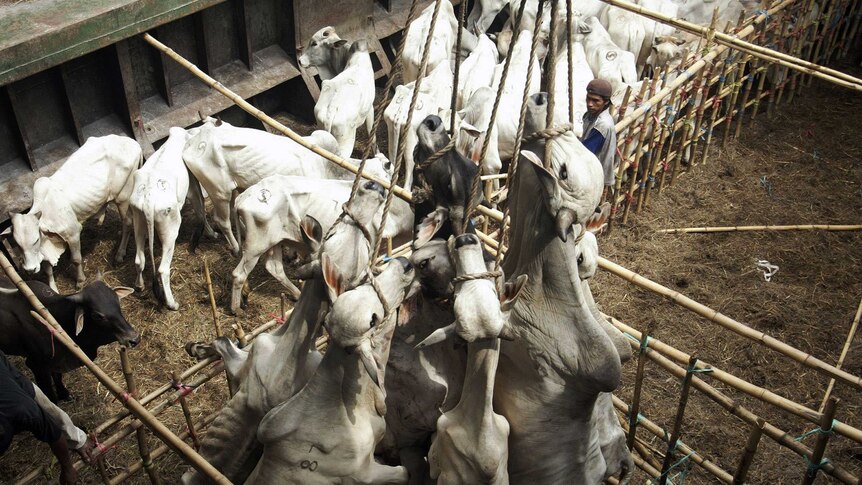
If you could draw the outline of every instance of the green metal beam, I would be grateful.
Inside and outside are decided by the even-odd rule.
[[[0,86],[5,85],[135,35],[225,1],[221,0],[44,0],[0,6]]]

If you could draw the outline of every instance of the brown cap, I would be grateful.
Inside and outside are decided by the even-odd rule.
[[[601,79],[594,79],[588,83],[586,90],[588,94],[594,94],[606,98],[610,98],[613,93],[612,88],[609,82],[605,80]]]

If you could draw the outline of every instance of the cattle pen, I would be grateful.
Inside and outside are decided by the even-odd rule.
[[[805,484],[827,475],[833,482],[860,484],[862,431],[858,416],[861,381],[858,353],[845,363],[862,312],[862,301],[854,317],[840,358],[822,353],[823,348],[772,337],[769,326],[752,325],[725,314],[721,305],[708,306],[682,291],[688,285],[675,281],[676,290],[645,277],[649,268],[639,265],[641,275],[611,260],[599,258],[602,273],[595,290],[610,322],[629,337],[635,353],[622,391],[613,399],[638,471],[635,477],[662,483],[690,480],[700,483],[776,483],[801,478]],[[648,217],[654,205],[668,211],[669,199],[691,179],[705,184],[700,173],[717,165],[716,147],[731,147],[736,139],[792,108],[812,86],[835,85],[859,98],[862,80],[825,67],[848,57],[858,36],[862,5],[859,0],[829,0],[819,3],[819,14],[811,15],[815,0],[772,1],[750,16],[724,25],[694,26],[619,0],[602,1],[644,14],[700,36],[699,43],[674,71],[658,71],[635,92],[630,89],[616,115],[621,160],[611,212],[610,237],[622,238],[625,231],[637,231],[637,213]],[[164,317],[154,309],[140,310],[142,320],[199,321],[189,332],[146,325],[147,330],[163,339],[153,356],[169,361],[170,371],[158,362],[138,362],[133,349],[108,358],[106,365],[87,364],[98,380],[94,390],[102,409],[80,410],[98,441],[98,456],[87,475],[90,482],[121,483],[127,481],[176,482],[183,461],[205,472],[214,482],[224,479],[195,452],[198,441],[230,393],[206,382],[222,380],[223,365],[213,357],[181,370],[189,361],[176,357],[183,342],[232,332],[242,346],[285,321],[291,310],[277,291],[249,303],[244,319],[220,317],[213,286],[229,285],[230,263],[222,264],[224,250],[207,249],[214,271],[207,297],[197,258],[177,263],[188,282],[185,289],[194,301],[181,317]],[[252,81],[219,81],[219,70],[206,67],[207,53],[171,48],[170,37],[181,40],[185,27],[143,25],[132,39],[159,60],[164,78],[160,87],[150,86],[169,108],[177,97],[176,107],[149,119],[153,112],[134,108],[136,98],[126,93],[128,128],[143,146],[163,139],[170,124],[191,125],[204,115],[216,114],[235,104],[272,131],[279,132],[355,174],[360,167],[300,138],[296,131],[278,120],[294,122],[295,118],[265,114],[274,94],[248,87],[272,74],[267,90],[287,76],[297,78],[291,89],[313,100],[317,82],[291,59],[288,67],[262,60],[266,73]],[[657,314],[649,317],[650,323],[618,320],[620,310],[633,287],[659,296],[661,304],[679,307],[674,318],[688,322],[688,312],[734,333],[750,361],[780,359],[782,372],[810,375],[812,389],[800,398],[764,378],[753,383],[740,362],[714,354],[704,360],[681,339],[656,339]],[[296,45],[324,24],[343,22],[347,31],[372,31],[380,70],[390,83],[400,74],[400,49],[387,50],[378,40],[396,33],[424,7],[444,0],[403,5],[360,2],[369,12],[382,10],[393,14],[369,25],[353,26],[355,18],[303,18],[303,2],[293,2]],[[687,405],[707,399],[721,408],[713,418],[743,431],[743,438],[714,452],[709,435],[688,439]],[[481,238],[490,252],[502,256],[507,247],[505,207],[496,207],[494,181],[507,177],[483,177],[490,204],[475,208]],[[19,468],[26,462],[16,461],[17,471],[1,476],[12,483],[34,483],[51,476],[51,464]],[[248,48],[238,53],[250,71],[258,55],[293,56],[280,42],[256,52],[246,38]],[[21,144],[34,169],[40,152],[28,137],[27,122],[17,122]],[[21,86],[6,86],[10,114],[21,118]],[[26,294],[27,287],[4,254],[0,260],[7,276]],[[782,457],[769,469],[755,474],[765,452]],[[242,9],[269,2],[237,1],[233,13],[260,20]],[[135,382],[133,368],[140,375],[153,365],[161,378]],[[380,180],[389,192],[410,202],[412,193]],[[42,306],[33,305],[45,324],[58,327]],[[565,18],[551,16],[551,30],[568,28]],[[388,249],[388,257],[409,253],[409,244]],[[859,284],[848,284],[847,298],[859,298]],[[161,468],[156,461],[174,453],[171,468]],[[651,386],[665,390],[662,396],[643,397]],[[834,239],[852,246],[860,241],[852,235]],[[841,440],[842,454],[830,453],[829,444]],[[391,83],[383,91],[378,114],[389,98]],[[548,126],[564,127],[575,119],[549,121]],[[126,280],[131,270],[126,268],[109,277]],[[71,119],[84,110],[70,100]],[[123,456],[122,465],[106,465],[109,458]],[[199,2],[199,8],[216,8],[220,2]],[[59,330],[58,344],[74,346]],[[81,376],[76,381],[92,389],[94,382]],[[184,82],[172,89],[169,73]],[[172,432],[159,418],[170,415]],[[78,143],[85,136],[77,121]],[[364,144],[364,158],[370,156],[370,144]],[[193,55],[200,67],[183,58]],[[550,93],[550,100],[570,93]],[[121,63],[124,47],[116,46]],[[210,89],[201,94],[200,80]],[[676,378],[680,389],[666,383]],[[621,249],[623,242],[615,240],[614,249]],[[43,146],[42,154],[58,148]],[[19,211],[28,204],[8,206]]]

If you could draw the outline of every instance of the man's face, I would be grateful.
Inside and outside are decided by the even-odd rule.
[[[593,115],[597,115],[604,110],[607,104],[603,97],[595,94],[587,94],[586,101],[586,106],[589,113]]]

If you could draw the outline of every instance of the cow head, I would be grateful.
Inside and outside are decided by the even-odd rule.
[[[81,335],[90,338],[89,342],[101,345],[116,341],[125,346],[133,347],[139,343],[140,335],[127,321],[123,315],[119,300],[133,293],[134,289],[123,287],[110,288],[104,282],[96,280],[77,293],[67,296],[67,300],[75,305],[75,335]]]
[[[34,213],[20,214],[9,213],[12,224],[11,231],[14,239],[17,245],[21,248],[23,255],[23,269],[34,274],[40,270],[41,263],[44,258],[41,251],[41,233],[39,226],[41,215],[41,210]],[[9,229],[3,233],[8,235]]]
[[[326,318],[325,325],[334,343],[352,353],[358,353],[359,357],[370,377],[377,385],[381,386],[381,375],[388,353],[388,343],[393,331],[397,307],[408,296],[415,272],[412,265],[406,258],[400,257],[391,261],[376,278],[376,282],[392,313],[385,321],[385,312],[379,296],[371,284],[367,283],[339,295]],[[341,280],[342,276],[336,273],[332,276],[337,280]],[[324,273],[328,272],[325,261]]]
[[[360,184],[360,188],[355,196],[349,203],[348,215],[358,224],[370,231],[379,226],[380,220],[382,216],[382,206],[385,199],[385,190],[383,186],[377,182],[373,181],[365,181]]]
[[[443,298],[452,296],[453,289],[451,282],[456,273],[448,251],[446,241],[437,239],[429,242],[421,247],[414,250],[410,257],[410,261],[416,269],[417,278],[420,283],[424,294],[431,298]]]
[[[565,242],[574,223],[582,223],[591,216],[601,197],[603,176],[601,166],[596,158],[579,143],[570,131],[547,142],[550,148],[550,169],[544,168],[540,159],[531,152],[522,150],[521,153],[528,165],[532,166],[543,188],[543,199],[548,212],[554,217],[558,236]]]
[[[301,54],[298,59],[300,66],[306,69],[312,67],[318,67],[327,64],[331,59],[331,50],[335,47],[342,46],[346,46],[347,41],[340,38],[332,26],[327,26],[314,33],[307,47],[303,49]]]

